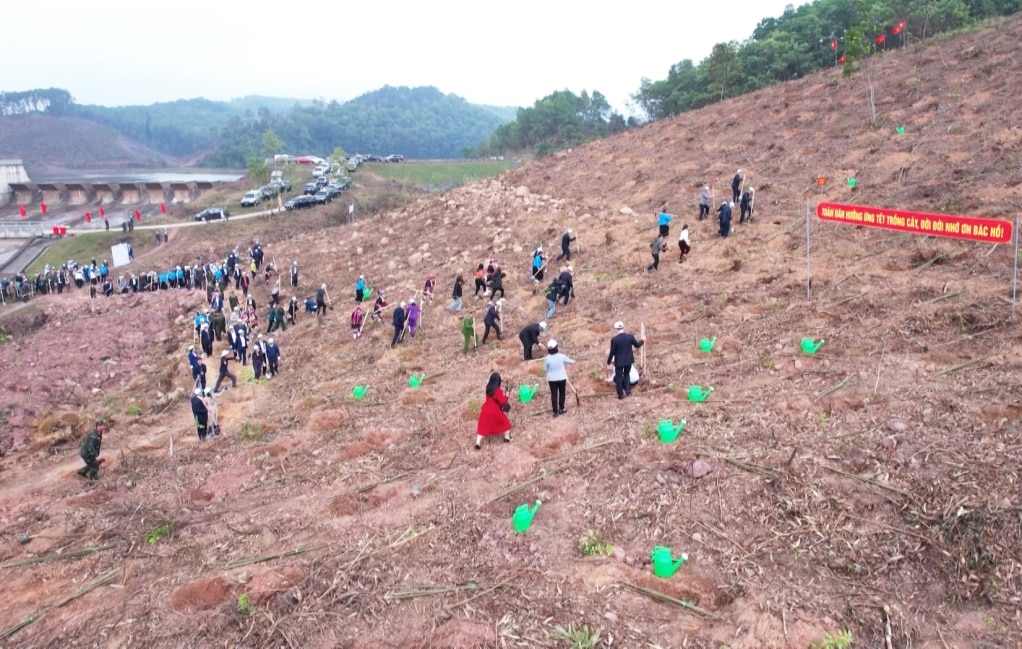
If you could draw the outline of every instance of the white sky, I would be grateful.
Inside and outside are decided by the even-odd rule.
[[[310,0],[298,1],[178,0],[166,3],[129,0],[15,0],[4,3],[4,61],[0,68],[0,91],[53,87],[67,88],[79,103],[117,106],[198,97],[220,100],[252,95],[345,101],[383,86],[433,86],[477,104],[527,106],[557,90],[602,92],[615,109],[622,112],[644,78],[665,79],[671,65],[689,57],[697,63],[709,54],[715,42],[747,39],[762,17],[781,15],[786,4],[804,4],[798,0],[667,0],[637,4],[567,0],[521,0],[499,3],[458,0]]]

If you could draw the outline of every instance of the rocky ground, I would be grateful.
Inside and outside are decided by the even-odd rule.
[[[863,76],[826,73],[652,125],[348,226],[336,210],[181,230],[152,262],[205,260],[258,237],[281,266],[297,258],[303,269],[300,297],[327,281],[335,308],[320,322],[307,317],[280,335],[283,371],[268,383],[247,381],[220,397],[225,436],[199,444],[186,402],[188,317],[200,298],[185,292],[91,301],[80,294],[38,300],[2,321],[15,338],[0,347],[6,385],[0,404],[19,443],[0,463],[0,558],[6,578],[3,646],[53,646],[75,637],[81,646],[499,647],[573,646],[556,637],[557,626],[599,630],[599,647],[803,647],[848,628],[857,647],[998,647],[1018,645],[1022,577],[1019,466],[1022,444],[1016,372],[1022,359],[1010,296],[1013,252],[1009,248],[811,221],[813,294],[806,296],[806,199],[1012,219],[1018,203],[1019,108],[1009,95],[1022,73],[1014,54],[1022,23],[1014,19],[991,29],[890,53],[870,63],[879,123],[871,126]],[[543,382],[538,364],[523,362],[515,333],[544,314],[545,301],[526,280],[529,251],[540,242],[550,251],[568,226],[579,232],[580,251],[574,259],[578,299],[550,318],[551,333],[577,362],[567,417],[550,418],[545,387],[530,404],[513,404],[514,442],[471,447],[487,375],[497,369],[511,386]],[[492,255],[509,271],[505,338],[463,357],[457,317],[443,313],[452,277]],[[437,303],[426,307],[421,334],[391,350],[389,326],[374,325],[355,343],[348,328],[353,281],[360,273],[394,299],[412,296],[429,272],[439,276]],[[695,217],[699,186],[712,182],[717,197],[737,166],[757,189],[756,219],[724,241]],[[621,402],[604,381],[608,338],[615,319],[648,336],[643,384]],[[77,444],[96,415],[112,419],[100,482],[89,486],[77,478]],[[660,271],[644,273],[656,207],[666,200],[677,217]],[[669,580],[654,577],[648,559],[658,544],[690,558]],[[517,505],[543,501],[529,532],[515,535],[510,518]],[[678,265],[673,238],[685,220],[692,230],[692,257]],[[665,418],[688,422],[677,442],[662,445],[654,429]],[[714,386],[707,402],[688,402],[689,385]],[[802,337],[827,340],[816,355],[799,351]],[[697,341],[716,335],[715,351],[702,354]],[[353,386],[369,385],[368,397],[354,401]],[[253,290],[262,306],[270,288],[260,283]],[[407,379],[423,372],[425,383],[413,390]]]

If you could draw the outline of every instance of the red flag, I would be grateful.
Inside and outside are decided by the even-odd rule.
[[[47,213],[47,205],[43,201],[40,205],[42,215],[46,215]]]
[[[886,35],[884,34],[879,35],[881,36],[876,37],[875,41],[878,45],[882,45],[884,44],[886,39]]]
[[[167,211],[165,203],[161,202],[160,207],[161,214],[165,214],[168,212]]]
[[[26,217],[27,215],[27,211],[24,205],[19,205],[19,212],[21,217]]]
[[[838,63],[842,63],[841,64],[845,63],[846,59],[845,55],[843,53],[838,60]]]
[[[89,212],[87,210],[84,215],[85,221],[87,223],[91,223],[91,216]]]
[[[142,217],[140,210],[136,209],[134,212],[136,220],[137,221],[141,221]]]
[[[896,35],[900,34],[905,27],[907,23],[903,20],[898,23],[892,28],[892,34]]]
[[[105,218],[105,211],[101,204],[99,207],[99,211],[100,217]]]
[[[838,43],[837,39],[833,39],[831,43],[831,50],[835,52],[838,47]]]

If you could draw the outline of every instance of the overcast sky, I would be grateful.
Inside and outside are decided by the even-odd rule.
[[[623,111],[644,76],[654,80],[666,78],[670,66],[684,59],[703,60],[716,42],[747,39],[761,18],[780,15],[790,0],[697,0],[654,2],[581,2],[573,0],[522,0],[501,3],[454,0],[355,0],[284,2],[223,0],[152,2],[117,0],[16,0],[4,3],[4,55],[0,91],[54,87],[67,88],[79,103],[115,106],[202,97],[219,101],[254,94],[271,96],[345,101],[383,86],[433,86],[477,104],[524,107],[557,90],[602,92],[615,109]]]

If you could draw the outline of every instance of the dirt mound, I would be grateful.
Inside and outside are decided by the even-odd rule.
[[[556,646],[555,627],[590,627],[615,646],[802,647],[848,628],[860,646],[1016,646],[1022,638],[1015,611],[1022,592],[1018,483],[1022,448],[1018,384],[1006,377],[1022,364],[1009,300],[1011,249],[810,221],[813,283],[807,294],[806,198],[1007,217],[1022,179],[1012,160],[1021,109],[1004,94],[1022,79],[1017,18],[984,31],[887,54],[870,62],[880,124],[869,122],[863,76],[827,72],[555,155],[503,175],[345,226],[343,208],[180,233],[153,263],[216,254],[260,237],[279,264],[296,258],[303,268],[299,299],[326,281],[334,306],[322,320],[305,314],[279,335],[283,364],[271,381],[249,382],[250,368],[241,367],[239,387],[218,396],[224,435],[199,443],[185,396],[191,385],[183,353],[192,338],[187,316],[198,301],[185,291],[121,300],[44,297],[46,326],[0,347],[10,389],[0,394],[6,425],[26,438],[38,416],[41,434],[63,436],[65,416],[117,415],[98,483],[77,482],[78,459],[70,448],[26,454],[24,443],[1,461],[0,526],[10,539],[5,558],[29,559],[36,534],[55,539],[46,561],[11,568],[11,604],[0,616],[10,626],[44,608],[37,583],[85,583],[118,568],[120,584],[51,612],[13,637],[26,646],[55,644],[68,635],[102,644],[301,646]],[[460,316],[444,313],[453,276],[493,256],[507,272],[503,336],[463,354]],[[437,302],[423,310],[420,332],[392,348],[389,312],[352,342],[348,318],[359,273],[393,302],[413,297],[428,273],[438,275]],[[565,416],[553,418],[539,362],[522,360],[517,331],[541,318],[575,363]],[[544,288],[528,281],[529,253],[538,244],[556,253],[559,236],[569,226],[578,233],[581,252],[572,254],[577,298],[547,318]],[[713,223],[696,221],[698,188],[712,183],[717,199],[737,166],[758,190],[754,219],[720,240]],[[630,332],[647,331],[642,378],[631,397],[619,401],[606,381],[608,341],[619,318]],[[495,438],[474,450],[475,425],[490,372],[500,371],[511,398],[512,443]],[[656,207],[664,201],[691,231],[692,255],[681,265],[670,248],[657,272],[645,272]],[[690,557],[672,578],[654,578],[649,558],[656,545]],[[661,419],[686,422],[677,441],[664,445],[656,432]],[[542,501],[526,533],[513,531],[514,512]],[[464,305],[480,322],[486,302],[468,290]],[[264,309],[271,284],[257,280],[251,292]],[[540,394],[522,404],[516,387],[536,383]],[[248,591],[255,616],[237,612],[237,596]],[[689,400],[690,386],[714,389],[704,402]],[[826,341],[814,355],[801,350],[805,337]],[[713,352],[700,352],[699,339],[715,336]],[[412,390],[408,376],[423,373],[427,381]],[[110,548],[81,556],[66,553],[105,545]],[[168,521],[174,535],[152,537]]]

